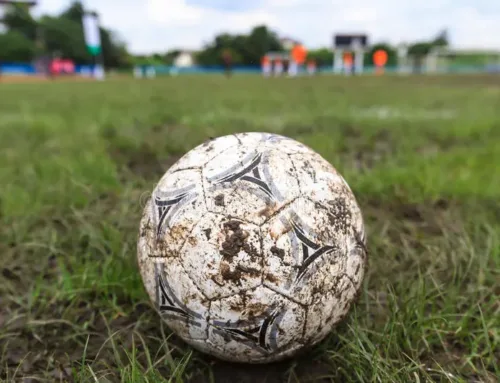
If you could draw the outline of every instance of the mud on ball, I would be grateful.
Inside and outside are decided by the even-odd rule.
[[[280,360],[320,341],[345,317],[360,289],[366,268],[365,233],[362,215],[354,196],[345,180],[326,160],[305,145],[286,137],[263,133],[243,133],[213,139],[191,150],[166,172],[159,182],[145,208],[140,227],[138,246],[138,257],[141,274],[148,293],[171,330],[198,350],[228,361],[262,363]]]

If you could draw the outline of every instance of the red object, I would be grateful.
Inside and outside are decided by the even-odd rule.
[[[65,60],[62,62],[63,70],[64,72],[68,74],[74,74],[75,72],[75,67],[74,63],[70,60]]]
[[[74,74],[75,72],[75,65],[72,60],[59,59],[55,59],[51,61],[50,70],[53,75],[54,74]]]
[[[50,65],[50,72],[53,74],[59,74],[62,68],[61,69],[61,64],[60,60],[56,59],[54,61],[53,59]]]
[[[293,59],[297,64],[301,65],[305,63],[307,56],[307,51],[305,47],[299,44],[298,44],[293,47],[293,48],[291,52],[291,55]]]
[[[232,62],[232,56],[230,51],[225,49],[222,55],[223,60],[226,65],[230,65]]]
[[[345,54],[344,52],[343,60],[345,65],[352,65],[353,63],[353,55],[351,53],[347,52]]]

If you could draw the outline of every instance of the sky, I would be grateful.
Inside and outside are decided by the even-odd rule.
[[[301,41],[310,49],[331,46],[333,33],[366,33],[372,43],[383,41],[393,43],[430,39],[445,27],[448,31],[452,46],[456,48],[477,49],[500,49],[500,0],[488,0],[339,0],[83,0],[88,9],[99,11],[103,25],[115,31],[127,44],[130,51],[136,54],[146,54],[154,52],[164,52],[171,49],[198,49],[212,40],[215,35],[222,32],[239,33],[249,32],[253,26],[265,24],[278,33],[280,37],[289,37]],[[70,4],[70,0],[39,0],[35,14],[60,12]]]

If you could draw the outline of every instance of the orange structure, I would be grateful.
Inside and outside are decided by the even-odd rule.
[[[376,74],[382,74],[384,71],[384,67],[387,63],[388,59],[388,55],[386,51],[381,49],[374,51],[372,58],[374,64],[376,68]]]
[[[270,57],[266,55],[261,58],[261,67],[263,75],[267,77],[270,75],[272,65]]]
[[[353,57],[352,53],[348,52],[346,52],[345,54],[344,52],[343,58],[344,66],[349,67],[351,67],[353,63]]]
[[[386,65],[388,60],[388,55],[386,51],[380,49],[380,50],[375,51],[373,54],[373,59],[374,65],[378,67],[382,67]]]
[[[291,56],[295,63],[299,65],[303,65],[305,63],[307,56],[307,51],[305,47],[303,45],[297,44],[292,48],[291,52]]]

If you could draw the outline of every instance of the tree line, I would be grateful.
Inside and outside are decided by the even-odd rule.
[[[253,28],[249,34],[234,34],[224,33],[216,36],[213,41],[207,44],[200,50],[194,53],[196,64],[203,66],[213,66],[221,64],[223,51],[230,51],[234,65],[256,66],[260,64],[261,59],[267,52],[285,51],[277,34],[263,25]],[[418,61],[423,59],[435,46],[448,46],[448,34],[446,30],[442,30],[432,39],[428,41],[418,41],[408,45],[408,53]],[[397,66],[398,55],[397,48],[387,43],[381,42],[371,45],[365,56],[365,64],[369,66],[373,64],[372,56],[375,51],[381,49],[387,51],[388,57],[387,66]],[[176,57],[183,50],[177,49],[162,54],[158,53],[153,55],[134,58],[138,64],[160,64],[171,65]],[[314,60],[318,66],[332,65],[332,47],[309,50],[308,58]]]
[[[67,9],[57,15],[44,15],[37,19],[32,16],[27,8],[21,5],[10,6],[3,19],[6,31],[0,34],[0,62],[31,62],[41,55],[58,55],[81,64],[88,64],[92,62],[92,58],[86,49],[82,25],[83,7],[79,1],[74,1]],[[234,65],[259,66],[262,56],[271,51],[283,51],[284,49],[277,33],[262,25],[254,28],[247,34],[233,34],[225,33],[218,35],[200,50],[194,53],[195,61],[198,65],[207,66],[221,65],[223,51],[230,51]],[[123,68],[141,64],[171,65],[178,54],[182,52],[181,48],[144,56],[135,56],[129,53],[125,42],[121,41],[115,33],[109,29],[101,26],[100,31],[104,63],[107,68]],[[409,53],[416,57],[423,57],[435,46],[448,46],[448,33],[444,30],[433,39],[429,41],[415,42],[409,45]],[[388,54],[388,66],[397,65],[397,49],[389,44],[380,43],[372,46],[365,58],[366,65],[372,65],[372,52],[383,48]],[[323,48],[309,51],[308,57],[315,60],[319,66],[332,65],[332,48]]]
[[[42,55],[56,55],[72,60],[80,64],[90,64],[93,60],[86,47],[84,37],[82,22],[84,11],[81,2],[75,1],[65,10],[58,15],[44,15],[37,19],[32,16],[27,7],[21,4],[12,4],[6,11],[3,18],[3,23],[6,29],[4,33],[0,33],[0,61],[4,62],[21,63],[31,62],[36,58]],[[116,67],[127,66],[130,62],[130,56],[126,48],[126,44],[118,39],[116,35],[109,29],[101,27],[100,31],[103,59],[106,67]]]

